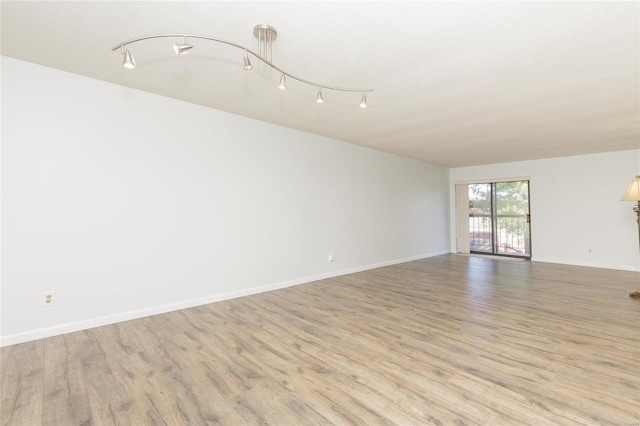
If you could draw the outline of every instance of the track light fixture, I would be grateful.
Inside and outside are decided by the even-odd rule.
[[[316,98],[316,102],[320,103],[324,102],[322,90],[330,90],[348,92],[362,93],[362,97],[360,105],[364,109],[367,105],[366,92],[372,92],[374,89],[350,88],[326,85],[313,82],[296,76],[283,70],[272,62],[272,43],[277,37],[277,31],[272,27],[268,25],[256,25],[253,30],[253,34],[258,40],[258,52],[253,51],[243,46],[236,43],[209,36],[189,34],[157,34],[138,37],[123,42],[113,47],[113,51],[120,49],[123,56],[123,67],[131,69],[135,68],[136,64],[132,54],[126,47],[130,44],[150,39],[165,38],[182,38],[182,43],[175,42],[173,46],[175,53],[179,55],[184,55],[191,51],[194,46],[188,43],[188,38],[195,39],[206,40],[228,45],[240,49],[244,51],[244,69],[248,71],[254,69],[248,56],[250,54],[271,68],[281,73],[281,75],[278,87],[282,89],[286,89],[286,83],[287,77],[304,84],[318,88],[318,93]]]
[[[367,106],[367,100],[365,92],[363,91],[362,99],[361,100],[360,104],[359,104],[361,108],[366,108]]]
[[[135,60],[129,50],[125,50],[122,46],[123,61],[122,63],[125,68],[131,69],[135,68],[136,65]]]
[[[244,56],[244,69],[248,71],[252,70],[253,68],[253,67],[248,56],[248,54],[246,50],[245,49]]]
[[[184,55],[190,52],[193,47],[193,45],[188,44],[187,37],[185,34],[184,39],[184,43],[180,44],[181,43],[175,43],[173,44],[173,48],[176,54],[180,55]]]

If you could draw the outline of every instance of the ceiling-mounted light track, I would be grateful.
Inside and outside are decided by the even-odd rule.
[[[135,68],[136,63],[130,51],[124,47],[130,44],[150,39],[165,38],[182,38],[184,43],[174,43],[173,47],[176,54],[183,55],[191,51],[194,46],[188,43],[188,38],[206,40],[224,44],[235,47],[244,51],[244,70],[250,70],[254,69],[248,55],[250,54],[270,67],[281,73],[280,81],[278,86],[283,89],[286,88],[286,79],[290,78],[299,82],[318,88],[317,102],[321,104],[324,100],[322,93],[323,90],[329,90],[349,92],[362,93],[362,99],[360,105],[364,109],[367,105],[366,92],[372,92],[374,89],[350,88],[326,85],[313,82],[296,76],[285,71],[272,63],[272,43],[277,37],[276,29],[268,25],[256,25],[253,32],[258,41],[258,52],[253,51],[243,46],[236,43],[209,36],[190,34],[158,34],[143,36],[128,40],[117,45],[112,48],[113,51],[120,49],[123,56],[123,66],[130,69]]]

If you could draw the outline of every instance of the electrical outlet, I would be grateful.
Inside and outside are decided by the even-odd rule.
[[[328,261],[331,262],[335,262],[335,255],[332,253],[331,252],[328,256]]]
[[[41,302],[42,300],[42,306],[51,306],[55,305],[56,296],[55,298],[56,292],[54,291],[47,291],[42,293]]]

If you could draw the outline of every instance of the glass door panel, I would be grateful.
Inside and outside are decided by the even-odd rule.
[[[479,183],[481,184],[469,184],[469,233],[470,251],[492,253],[494,249],[493,244],[492,203],[492,184]]]
[[[511,182],[499,182],[494,184],[495,188],[495,242],[495,253],[519,256],[529,256],[530,250],[529,246],[530,242],[529,229],[529,188],[528,181],[515,181]]]

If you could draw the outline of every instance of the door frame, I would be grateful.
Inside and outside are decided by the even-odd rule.
[[[523,181],[528,181],[528,210],[527,223],[529,227],[529,249],[528,256],[511,255],[502,253],[492,253],[467,251],[466,253],[486,254],[494,256],[500,256],[522,258],[531,260],[533,255],[533,243],[531,213],[531,180],[530,176],[518,176],[514,177],[490,178],[481,179],[463,180],[457,180],[452,182],[454,189],[454,197],[455,195],[454,205],[457,216],[462,208],[459,204],[459,200],[457,194],[456,185],[464,185],[477,184],[488,184],[504,182]],[[457,239],[459,235],[469,235],[468,224],[466,230],[460,230],[460,221],[456,220],[456,226],[455,230],[456,240],[456,252],[461,253],[465,253],[459,250],[460,246]],[[496,237],[494,219],[492,216],[492,252],[495,252],[495,239]],[[495,200],[494,189],[492,185],[491,197],[492,197],[491,203],[493,209]],[[466,198],[466,205],[464,208],[468,210],[468,195]]]

